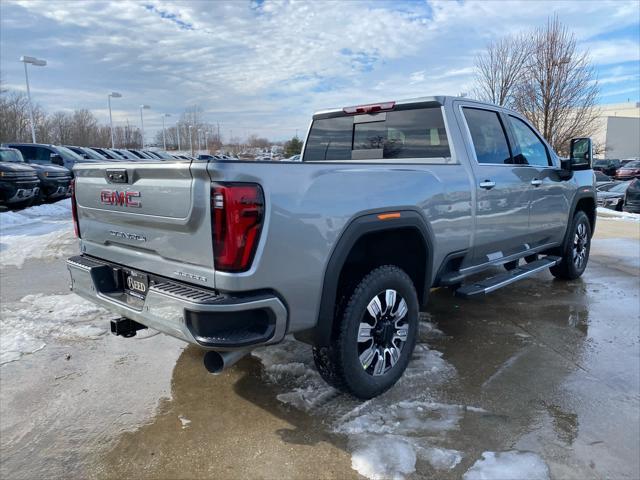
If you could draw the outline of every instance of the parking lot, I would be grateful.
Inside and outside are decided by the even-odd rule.
[[[364,404],[333,391],[316,374],[308,347],[292,340],[254,353],[220,376],[209,375],[202,366],[202,352],[172,338],[146,330],[131,340],[107,335],[109,314],[69,293],[64,257],[76,250],[66,202],[48,206],[48,220],[35,223],[37,211],[4,214],[1,254],[2,362],[0,379],[2,478],[64,477],[69,478],[345,478],[433,478],[635,478],[639,478],[640,340],[640,222],[631,218],[599,217],[588,272],[579,281],[557,282],[546,272],[477,300],[460,300],[444,289],[434,291],[427,311],[422,315],[420,341],[408,371],[394,389]]]

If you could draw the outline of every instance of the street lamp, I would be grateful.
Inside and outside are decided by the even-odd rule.
[[[176,127],[177,137],[178,147],[178,151],[182,150],[181,149],[180,140],[180,122],[177,122]]]
[[[165,113],[162,115],[162,119],[163,139],[163,147],[166,152],[166,142],[165,123],[165,118],[171,116],[171,114]]]
[[[46,66],[47,64],[46,60],[38,59],[34,57],[28,56],[21,56],[19,60],[24,63],[25,76],[29,105],[30,120],[32,137],[32,143],[36,143],[35,128],[33,108],[30,92],[30,89],[28,76],[27,63],[36,66]]]
[[[191,125],[189,125],[189,137],[191,154],[192,158],[194,156],[193,141],[192,136],[192,132],[193,126]]]
[[[208,132],[206,129],[204,132],[204,147],[205,153],[209,153],[208,144]]]
[[[145,147],[144,136],[144,128],[143,115],[143,111],[144,109],[148,109],[152,108],[148,105],[143,104],[141,105],[140,106],[141,128],[141,133],[142,139],[141,141],[142,145],[142,149],[146,148]]]
[[[199,154],[201,150],[201,134],[202,130],[198,128],[197,133],[198,150]]]
[[[111,140],[111,144],[112,148],[115,148],[114,139],[114,135],[112,119],[111,100],[111,98],[121,98],[122,96],[120,93],[116,92],[110,92],[108,95],[108,100],[109,116],[110,124]]]

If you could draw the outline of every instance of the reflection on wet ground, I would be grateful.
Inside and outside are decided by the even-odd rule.
[[[607,246],[607,252],[595,252],[585,278],[572,282],[557,282],[547,272],[477,300],[458,300],[447,290],[435,291],[421,323],[420,342],[408,371],[395,388],[380,397],[364,403],[343,396],[324,384],[313,367],[309,347],[291,340],[254,353],[220,376],[210,376],[202,366],[202,352],[161,335],[136,342],[106,336],[92,342],[51,346],[2,368],[2,478],[53,476],[105,478],[342,478],[407,476],[411,478],[473,478],[477,472],[558,478],[638,478],[640,474],[640,326],[640,275],[626,263],[610,263],[607,257],[616,253]],[[66,351],[74,352],[72,360],[61,360]]]

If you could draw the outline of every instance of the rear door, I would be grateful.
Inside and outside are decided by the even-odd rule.
[[[209,205],[210,197],[210,179],[206,169],[206,162],[176,162],[167,163],[154,162],[142,163],[115,163],[111,166],[84,164],[76,168],[76,196],[83,253],[140,270],[213,287],[213,255]]]
[[[529,191],[530,185],[527,173],[520,165],[515,164],[503,117],[499,111],[462,102],[457,102],[456,114],[463,133],[466,133],[468,150],[476,181],[476,207],[473,264],[478,265],[498,260],[526,249],[526,243],[529,232]]]

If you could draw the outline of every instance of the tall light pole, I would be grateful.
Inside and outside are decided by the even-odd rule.
[[[171,114],[165,113],[162,115],[162,119],[163,139],[163,147],[166,152],[166,142],[165,123],[165,118],[171,116]]]
[[[201,150],[201,134],[202,130],[201,129],[197,129],[197,140],[198,150],[199,154]]]
[[[29,83],[28,74],[27,63],[36,66],[46,66],[47,64],[46,60],[38,59],[34,57],[28,56],[21,56],[19,60],[24,63],[25,78],[29,104],[30,121],[31,127],[32,139],[32,143],[36,143],[35,126],[34,117],[33,106],[30,93],[30,87]]]
[[[176,127],[177,136],[178,150],[179,151],[181,150],[180,137],[180,122],[177,122]]]
[[[108,95],[109,120],[110,121],[111,147],[115,149],[114,135],[112,119],[111,100],[111,98],[121,98],[122,96],[120,93],[116,92],[110,92]]]
[[[208,144],[208,132],[206,129],[204,132],[204,145],[205,153],[209,153]]]
[[[142,145],[142,149],[146,148],[145,147],[144,135],[144,131],[143,110],[146,109],[150,109],[149,105],[142,104],[140,107],[141,128],[141,137],[142,137],[141,141]]]
[[[193,143],[192,134],[193,126],[191,125],[189,125],[189,137],[191,154],[192,158],[194,155]]]

